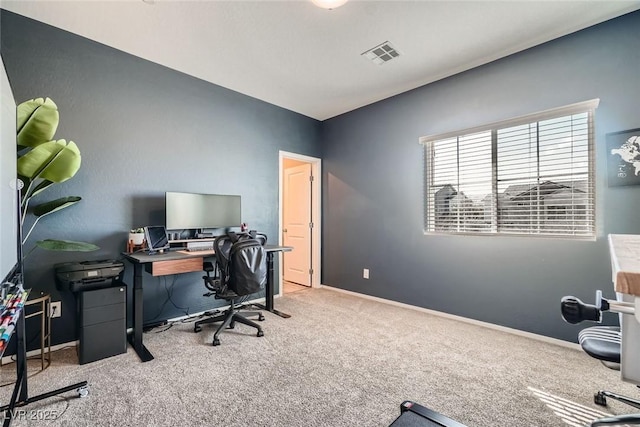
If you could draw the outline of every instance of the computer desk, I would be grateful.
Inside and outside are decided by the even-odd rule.
[[[199,251],[189,252],[185,250],[172,249],[163,253],[158,253],[151,255],[145,252],[129,253],[122,253],[123,257],[133,264],[134,268],[133,281],[133,333],[128,337],[130,343],[142,361],[147,362],[155,358],[143,343],[143,266],[146,271],[153,276],[157,276],[188,273],[198,271],[203,271],[203,259],[214,256],[214,251]],[[253,304],[260,308],[285,318],[291,317],[273,308],[274,294],[274,255],[279,252],[287,252],[294,249],[288,246],[265,245],[267,256],[267,266],[268,270],[265,294],[265,305]]]

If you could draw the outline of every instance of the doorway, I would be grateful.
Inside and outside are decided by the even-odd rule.
[[[280,217],[280,245],[289,246],[295,248],[290,252],[280,253],[280,295],[320,286],[320,251],[321,179],[321,159],[288,152],[280,151],[279,156],[280,178],[279,195]]]

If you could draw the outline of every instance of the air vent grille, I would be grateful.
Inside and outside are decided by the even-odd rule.
[[[393,59],[398,57],[400,55],[396,48],[388,41],[385,42],[366,51],[362,53],[362,55],[379,65],[383,64]]]

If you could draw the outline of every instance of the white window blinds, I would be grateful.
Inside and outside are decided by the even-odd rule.
[[[593,115],[599,101],[595,100],[457,133],[421,138],[425,148],[425,232],[453,233],[525,234],[529,235],[591,237],[595,236],[595,209],[593,153]]]

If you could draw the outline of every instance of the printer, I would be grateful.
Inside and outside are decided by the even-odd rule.
[[[116,260],[109,259],[105,260],[97,260],[77,262],[67,262],[54,265],[56,280],[56,288],[61,291],[81,292],[91,290],[99,289],[113,286],[122,281],[124,266],[122,262]]]

